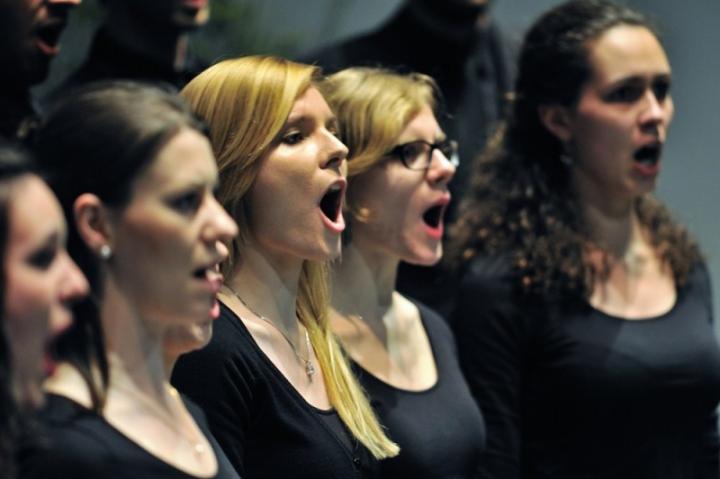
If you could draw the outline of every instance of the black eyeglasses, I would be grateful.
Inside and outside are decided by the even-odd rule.
[[[426,170],[431,166],[434,150],[439,150],[449,161],[455,167],[459,166],[458,146],[457,142],[453,140],[444,140],[433,144],[423,140],[417,140],[410,142],[398,145],[391,150],[385,155],[389,156],[399,158],[407,169],[416,170]]]

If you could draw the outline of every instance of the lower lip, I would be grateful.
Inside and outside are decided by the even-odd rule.
[[[342,213],[343,212],[339,213],[337,220],[335,221],[330,220],[322,211],[322,210],[318,208],[322,220],[325,227],[333,233],[338,234],[342,233],[346,227]]]
[[[36,39],[35,44],[40,51],[47,56],[56,56],[60,51],[60,44],[53,46],[49,45],[40,39]]]
[[[444,225],[442,222],[436,227],[432,227],[424,222],[424,228],[427,235],[436,240],[441,240],[444,232]]]
[[[214,300],[210,310],[210,317],[212,320],[216,320],[219,318],[220,314],[220,307],[217,298]]]
[[[652,179],[656,177],[659,173],[660,169],[660,162],[650,165],[637,162],[633,164],[632,170],[638,175],[648,179]]]
[[[57,364],[52,357],[50,353],[46,351],[43,358],[43,370],[46,376],[49,377],[53,375],[57,367]]]

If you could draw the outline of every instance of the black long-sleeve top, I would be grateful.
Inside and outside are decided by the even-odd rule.
[[[713,331],[709,280],[705,265],[696,266],[687,284],[677,291],[677,301],[667,314],[640,320],[628,320],[608,315],[587,305],[571,313],[560,304],[521,294],[515,285],[520,284],[502,259],[478,258],[471,264],[462,284],[454,321],[462,365],[473,393],[485,416],[488,432],[488,442],[481,469],[483,478],[508,479],[526,478],[581,479],[716,479],[718,475],[718,436],[715,410],[720,399],[720,350]]]
[[[240,318],[221,302],[221,316],[215,321],[212,340],[206,348],[180,357],[175,366],[171,382],[204,409],[213,433],[237,470],[243,478],[335,478],[349,479],[375,476],[377,464],[366,449],[352,439],[334,410],[324,411],[311,406],[289,382],[259,347]]]
[[[432,310],[421,304],[415,303],[419,309],[423,325],[430,343],[437,370],[437,382],[431,387],[422,391],[410,391],[397,388],[385,383],[353,362],[354,368],[361,383],[367,392],[382,424],[387,428],[388,435],[401,447],[400,455],[380,462],[381,476],[385,478],[452,479],[471,478],[477,468],[485,441],[485,429],[482,416],[470,393],[468,386],[460,370],[453,334],[443,319]]]
[[[66,397],[50,394],[39,416],[38,436],[26,441],[28,445],[20,450],[19,457],[20,471],[18,479],[200,479],[175,468],[144,449],[115,428],[101,416]],[[218,471],[211,479],[240,479],[218,444],[210,433],[202,411],[195,404],[185,401],[188,410],[210,443],[218,463]]]

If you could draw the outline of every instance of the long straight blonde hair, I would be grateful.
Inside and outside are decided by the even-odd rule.
[[[182,90],[181,95],[187,99],[196,113],[208,123],[211,131],[210,138],[217,159],[220,176],[219,200],[239,224],[240,234],[229,246],[230,256],[222,266],[222,272],[227,278],[233,274],[241,260],[243,247],[248,240],[249,226],[248,193],[257,176],[263,155],[267,152],[282,129],[296,100],[319,79],[319,70],[315,67],[269,56],[251,56],[220,62],[201,73]],[[327,267],[325,263],[305,260],[300,277],[296,308],[301,322],[307,328],[312,345],[321,367],[329,400],[350,432],[378,459],[394,456],[400,450],[385,434],[328,325],[329,297]]]

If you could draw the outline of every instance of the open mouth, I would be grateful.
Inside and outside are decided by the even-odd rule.
[[[647,145],[639,149],[635,152],[634,157],[635,162],[645,166],[655,166],[659,161],[661,153],[662,148],[661,144],[654,144],[650,145]]]
[[[321,199],[319,205],[322,212],[326,217],[332,221],[337,221],[340,215],[342,206],[344,187],[342,183],[334,183],[326,192]]]
[[[441,225],[446,205],[442,204],[438,204],[430,208],[424,213],[422,217],[425,224],[434,229],[438,228]]]
[[[42,26],[36,30],[35,34],[38,40],[38,44],[45,53],[52,54],[58,53],[60,38],[65,26],[64,22],[52,22],[54,23],[49,23]]]

